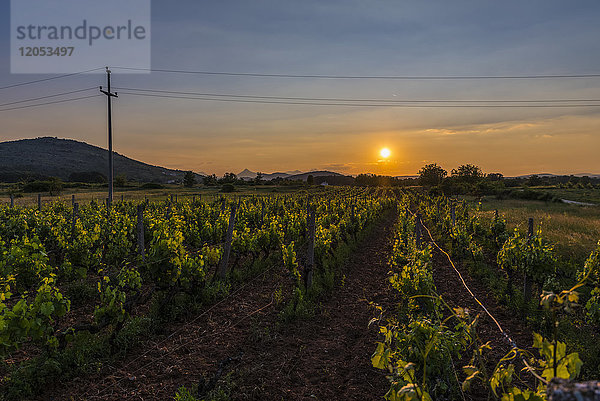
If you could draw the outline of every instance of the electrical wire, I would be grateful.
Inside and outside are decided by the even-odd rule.
[[[28,85],[57,79],[74,76],[99,70],[106,68],[104,67],[99,67],[97,68],[91,69],[57,76],[46,78],[14,84],[0,87],[0,90]]]
[[[119,94],[126,95],[150,97],[176,99],[242,103],[273,104],[292,105],[329,106],[362,107],[389,107],[412,108],[563,108],[586,107],[600,107],[600,103],[566,104],[518,104],[513,105],[505,104],[494,105],[486,104],[431,104],[381,103],[354,103],[350,102],[346,103],[338,102],[299,101],[275,100],[250,99],[228,98],[220,97],[216,98],[193,96],[130,92],[126,91]]]
[[[505,99],[501,100],[465,99],[442,99],[438,100],[432,99],[358,99],[336,98],[295,97],[264,95],[248,95],[198,92],[174,91],[154,89],[116,87],[113,89],[131,91],[166,94],[186,95],[193,96],[227,97],[238,98],[261,99],[284,100],[311,101],[344,102],[366,102],[389,103],[546,103],[585,102],[600,102],[600,99],[539,99],[515,100]]]
[[[81,100],[91,98],[102,96],[103,95],[97,94],[96,95],[92,95],[68,99],[60,100],[29,105],[14,107],[10,108],[0,109],[0,112],[23,109],[53,104],[63,103]]]
[[[375,75],[331,75],[309,74],[294,74],[231,72],[207,71],[201,71],[170,69],[138,68],[120,66],[111,68],[116,69],[135,71],[144,71],[164,73],[190,74],[205,75],[254,77],[273,78],[302,78],[325,79],[368,79],[391,80],[465,80],[488,79],[557,79],[580,78],[596,78],[600,77],[600,73],[580,74],[552,74],[544,75],[540,74],[524,75],[477,75],[469,76],[465,75],[449,76],[405,76],[383,75],[379,76]]]
[[[97,89],[97,87],[93,87],[89,88],[77,90],[66,92],[50,95],[34,98],[23,100],[6,103],[0,104],[0,107],[22,103],[25,103],[37,100],[45,99],[49,98],[62,96],[70,94],[78,93],[91,90],[93,89]]]

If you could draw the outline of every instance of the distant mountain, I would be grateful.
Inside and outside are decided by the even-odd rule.
[[[342,175],[334,172],[325,171],[307,172],[303,172],[299,170],[293,170],[295,171],[282,172],[266,173],[262,173],[262,180],[270,180],[279,178],[283,178],[295,180],[301,179],[306,180],[307,175],[312,174],[314,177],[319,176],[323,176]],[[238,174],[237,175],[238,178],[246,180],[252,180],[256,178],[258,172],[254,172],[248,169],[245,169]]]
[[[343,176],[342,174],[334,172],[328,171],[312,171],[303,173],[292,175],[284,178],[291,180],[301,180],[306,181],[309,175],[312,175],[313,177],[334,176]]]
[[[570,176],[572,175],[576,177],[582,177],[587,176],[591,178],[600,178],[600,174],[587,173],[567,174],[561,174],[543,173],[539,173],[537,174],[530,174],[522,175],[514,177],[515,178],[528,178],[534,175],[536,175],[543,178],[546,177],[553,177]]]
[[[108,163],[108,153],[106,149],[69,139],[60,139],[52,137],[41,137],[41,138],[2,142],[0,144],[0,181],[13,182],[26,178],[36,178],[57,177],[63,180],[69,180],[72,173],[83,173],[98,172],[107,177]],[[174,170],[148,164],[114,153],[114,176],[124,174],[129,181],[168,183],[182,181],[185,172],[181,170]],[[201,178],[198,174],[197,179]]]
[[[243,171],[237,174],[237,177],[243,179],[252,179],[256,178],[257,174],[256,172],[253,172],[247,169],[244,169]]]
[[[297,170],[293,172],[277,172],[263,175],[263,179],[268,180],[270,180],[278,178],[286,178],[294,174],[297,174],[301,172]]]

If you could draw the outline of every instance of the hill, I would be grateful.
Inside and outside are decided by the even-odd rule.
[[[311,175],[316,178],[317,177],[343,176],[342,174],[334,172],[328,171],[309,171],[311,172],[307,172],[299,174],[292,175],[285,177],[286,179],[293,180],[301,180],[306,181],[309,175]]]
[[[72,173],[85,173],[96,172],[106,176],[108,163],[108,153],[106,149],[69,139],[60,139],[53,137],[41,137],[41,138],[2,142],[0,144],[0,182],[14,182],[28,178],[41,179],[49,177],[57,177],[63,180],[68,181]],[[167,183],[181,181],[185,172],[151,165],[126,157],[115,152],[114,157],[114,170],[115,176],[124,174],[130,181]]]
[[[282,172],[266,173],[262,173],[263,180],[270,180],[278,178],[286,178],[290,176],[303,173],[300,170],[296,170],[294,171]],[[245,169],[237,175],[238,178],[246,180],[251,180],[257,177],[257,172],[250,171],[249,169]]]

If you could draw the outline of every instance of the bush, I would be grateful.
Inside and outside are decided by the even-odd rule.
[[[125,175],[124,174],[120,174],[115,177],[114,183],[116,187],[125,187],[127,184],[127,179]]]
[[[95,171],[89,172],[75,172],[69,175],[69,182],[95,183],[106,183],[107,179],[105,175],[99,172]]]
[[[52,196],[60,193],[63,188],[63,184],[61,180],[57,178],[53,178],[48,181],[34,181],[26,183],[23,188],[23,192],[29,193],[42,192],[48,192]]]
[[[221,191],[222,192],[228,193],[236,191],[235,190],[235,188],[233,184],[227,183],[222,186]]]
[[[144,189],[164,189],[164,187],[162,184],[156,183],[145,183],[139,188]]]

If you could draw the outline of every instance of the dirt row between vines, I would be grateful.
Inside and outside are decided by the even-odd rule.
[[[281,266],[275,267],[249,281],[221,302],[184,322],[173,323],[164,329],[165,336],[150,339],[139,345],[124,359],[111,366],[103,366],[98,373],[50,387],[38,399],[53,400],[171,400],[179,387],[197,385],[208,390],[215,385],[228,391],[232,400],[378,400],[387,391],[388,383],[381,371],[372,368],[370,361],[378,336],[377,327],[367,325],[375,313],[369,302],[390,306],[394,303],[393,294],[386,281],[395,215],[390,212],[376,224],[369,236],[361,242],[342,268],[344,279],[323,301],[316,316],[276,326],[283,303],[278,302],[280,291],[285,299],[291,291],[290,279]]]
[[[434,281],[437,291],[448,305],[454,308],[467,308],[471,316],[479,315],[479,320],[477,324],[477,332],[483,344],[488,342],[493,349],[486,354],[489,361],[487,368],[491,374],[497,362],[512,349],[494,322],[469,293],[462,283],[458,275],[449,262],[446,256],[434,247],[433,260],[433,273]],[[531,351],[533,339],[531,330],[521,318],[498,303],[483,283],[471,277],[460,261],[453,259],[455,266],[472,292],[499,323],[503,329],[516,343],[521,348]],[[486,398],[485,390],[479,386],[475,386],[470,394],[465,394],[466,398],[476,400]],[[461,366],[468,364],[473,352],[464,355],[462,361],[455,361],[457,373],[460,380],[464,380],[465,376],[461,371]],[[526,383],[533,384],[532,376],[526,373],[520,374]],[[516,372],[523,367],[518,360]]]

